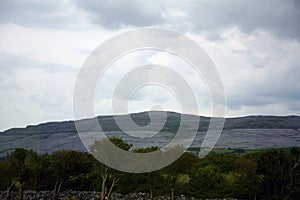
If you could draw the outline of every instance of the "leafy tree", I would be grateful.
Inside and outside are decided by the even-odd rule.
[[[256,199],[256,198],[261,180],[261,177],[257,175],[256,174],[257,165],[255,161],[248,158],[243,157],[239,157],[235,162],[235,167],[236,167],[234,171],[235,173],[235,180],[233,184],[232,183],[232,187],[231,191],[234,192],[229,195],[232,197],[247,199]]]
[[[44,155],[39,156],[38,162],[35,169],[34,173],[30,180],[28,181],[30,184],[30,188],[28,189],[32,189],[33,188],[37,190],[49,190],[49,188],[53,188],[52,187],[55,182],[56,177],[54,176],[54,172],[50,162],[51,155],[46,154]]]
[[[201,160],[199,167],[204,167],[211,164],[215,165],[220,169],[222,173],[227,173],[233,171],[235,168],[235,162],[238,157],[237,155],[233,154],[210,154],[208,155],[202,159]]]
[[[290,149],[291,153],[292,167],[290,171],[292,175],[294,178],[294,189],[290,196],[290,197],[295,199],[300,196],[300,148],[298,147],[294,147]]]
[[[199,159],[195,155],[188,153],[184,153],[182,156],[170,165],[164,168],[163,171],[167,180],[166,180],[171,191],[171,199],[174,199],[174,190],[180,190],[180,192],[183,192],[184,186],[186,183],[186,181],[182,181],[182,177],[186,177],[186,180],[189,180],[195,166],[199,163]],[[179,147],[175,147],[173,148],[177,148]]]
[[[277,152],[279,151],[271,151],[263,153],[258,161],[257,173],[263,177],[262,184],[262,188],[264,192],[261,193],[262,198],[267,199],[289,199],[290,197],[296,189],[296,178],[299,177],[299,171],[297,170],[299,163],[299,152],[296,150],[292,150],[293,153],[289,155],[289,154],[282,152],[284,151]]]
[[[15,184],[15,178],[17,177],[17,173],[15,168],[11,162],[8,162],[7,160],[0,163],[0,182],[1,190],[5,190],[5,188],[7,192],[7,196],[6,199],[9,200],[10,198],[10,193]]]
[[[38,158],[38,154],[32,151],[33,150],[28,150],[21,148],[16,148],[8,157],[5,165],[6,167],[6,172],[9,177],[10,175],[10,184],[7,188],[7,199],[11,198],[10,197],[10,193],[11,189],[15,186],[19,189],[19,199],[23,199],[23,191],[25,183],[29,180],[30,176],[32,176],[33,172],[35,171]]]
[[[56,180],[53,192],[53,199],[57,199],[57,196],[61,189],[63,183],[71,180],[81,176],[86,177],[87,173],[91,170],[92,164],[92,163],[87,153],[85,153],[74,151],[66,151],[62,150],[64,151],[58,151],[53,153],[50,158],[50,164],[53,171],[54,175],[56,178]]]
[[[190,187],[193,192],[193,195],[203,198],[212,198],[217,197],[219,196],[218,192],[222,190],[223,187],[224,189],[225,182],[223,174],[222,174],[220,169],[215,165],[211,164],[204,167],[203,168],[201,167],[196,170],[194,175],[193,175],[191,180]]]
[[[121,173],[113,169],[112,169],[105,165],[99,162],[98,162],[94,165],[94,169],[95,173],[100,175],[102,179],[101,188],[101,200],[104,200],[105,198],[109,198],[111,194],[113,189],[118,182],[120,178]],[[93,145],[91,147],[91,153],[96,154],[103,151],[103,146],[104,146],[109,142],[108,140],[120,148],[127,151],[132,147],[132,145],[125,142],[120,138],[113,137],[108,139],[106,138],[101,140],[95,141]],[[107,185],[109,181],[110,182],[110,186],[108,190]]]
[[[151,172],[140,174],[138,176],[143,184],[145,189],[146,187],[147,189],[145,190],[148,190],[150,195],[150,199],[154,198],[153,197],[153,190],[157,190],[157,189],[161,188],[161,184],[163,180],[161,175],[160,175],[159,171],[154,171],[152,172]],[[159,150],[159,148],[157,147],[155,147],[151,146],[153,147],[143,148],[133,150],[133,152],[138,153],[146,153],[153,152]]]

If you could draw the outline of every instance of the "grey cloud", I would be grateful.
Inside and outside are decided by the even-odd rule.
[[[294,64],[280,63],[276,66],[275,64],[273,69],[267,71],[266,76],[264,76],[262,80],[254,74],[249,74],[252,78],[240,85],[234,90],[228,91],[227,100],[227,104],[229,107],[234,109],[239,108],[242,106],[262,106],[272,104],[284,104],[288,107],[295,111],[300,111],[300,104],[298,103],[300,98],[300,79],[299,81],[300,73],[299,66],[296,62],[296,60],[293,60]],[[280,73],[275,69],[282,66],[279,65],[284,65],[285,69]]]
[[[196,32],[200,32],[212,40],[219,39],[219,32],[233,26],[237,26],[242,31],[246,33],[251,33],[258,29],[266,30],[277,36],[287,38],[300,38],[300,3],[296,0],[253,0],[241,1],[237,0],[207,1],[190,0],[182,1],[172,1],[168,0],[164,1],[126,0],[121,1],[101,0],[102,1],[92,0],[88,1],[82,0],[71,1],[47,0],[43,1],[15,0],[2,0],[0,3],[0,22],[5,23],[9,22],[22,25],[58,28],[62,29],[76,26],[82,19],[86,24],[86,20],[99,25],[108,29],[118,29],[124,26],[142,27],[143,26],[154,26],[172,28],[184,32],[189,31]],[[183,13],[176,16],[176,12]]]
[[[229,108],[235,109],[244,106],[264,106],[272,104],[276,105],[281,104],[294,111],[300,111],[300,104],[298,103],[300,99],[300,78],[299,56],[300,46],[298,41],[289,41],[276,38],[271,39],[272,36],[264,37],[253,39],[256,41],[250,41],[251,43],[250,50],[247,50],[243,56],[249,65],[247,68],[247,66],[239,65],[238,61],[234,64],[237,66],[231,66],[232,68],[236,67],[234,74],[226,74],[222,77],[225,79],[225,87],[227,90],[227,100]],[[252,62],[254,53],[262,55],[262,59],[259,61]],[[257,68],[256,62],[262,67]],[[236,54],[240,56],[242,54]]]
[[[92,21],[93,22],[105,27],[111,29],[119,28],[124,25],[142,26],[146,26],[160,24],[164,21],[162,14],[163,7],[156,2],[152,2],[140,0],[126,1],[119,1],[103,0],[99,1],[95,0],[88,1],[78,0],[77,3],[78,6],[89,13],[90,13]]]
[[[55,0],[33,1],[29,0],[28,0],[2,0],[0,4],[2,13],[3,15],[3,12],[7,12],[32,13],[37,13],[44,14],[51,13],[55,11],[59,8],[61,4],[58,2],[62,2],[63,1]]]
[[[186,5],[185,9],[189,10],[188,18],[192,22],[194,29],[200,31],[204,30],[217,31],[221,29],[225,29],[232,26],[238,26],[243,32],[250,33],[258,29],[261,29],[269,31],[279,36],[295,38],[299,38],[300,32],[300,25],[299,21],[300,17],[300,6],[293,1],[279,0],[270,1],[264,0],[238,1],[239,0],[228,0],[226,1],[191,1],[191,3]]]
[[[258,29],[266,30],[280,37],[295,38],[299,39],[300,33],[300,2],[289,0],[275,0],[271,1],[265,0],[253,0],[243,1],[235,0],[213,1],[199,1],[195,0],[181,1],[145,1],[141,0],[129,1],[98,1],[94,0],[90,1],[83,1],[79,0],[75,3],[85,11],[90,14],[93,22],[110,29],[114,29],[122,27],[122,25],[137,26],[135,27],[146,26],[151,26],[155,25],[165,27],[172,27],[184,32],[191,31],[201,32],[206,35],[211,39],[218,39],[218,32],[233,26],[237,26],[241,30],[246,33],[251,33]],[[172,10],[184,13],[181,17],[172,14]]]
[[[300,100],[296,101],[287,102],[287,107],[291,110],[295,112],[292,114],[299,114],[300,112],[300,105],[299,107],[300,103]]]
[[[73,24],[77,23],[77,17],[68,11],[71,7],[73,5],[66,1],[54,0],[33,1],[29,0],[0,0],[0,23],[11,23],[18,24],[24,26],[33,26],[54,28],[58,28],[60,29],[68,27],[70,28]]]

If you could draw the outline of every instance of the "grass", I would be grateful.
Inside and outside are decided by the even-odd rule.
[[[276,151],[281,151],[289,153],[291,148],[276,148],[258,149],[240,149],[222,148],[215,148],[210,151],[210,154],[251,154],[263,152],[275,150]],[[191,147],[187,150],[193,153],[197,153],[200,151],[200,147]]]

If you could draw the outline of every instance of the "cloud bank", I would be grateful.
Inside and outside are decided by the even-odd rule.
[[[78,70],[89,54],[99,45],[106,40],[124,31],[144,27],[160,27],[180,32],[193,39],[204,49],[214,62],[223,80],[227,99],[227,116],[236,116],[258,114],[287,115],[300,114],[300,68],[299,64],[300,40],[300,3],[296,0],[276,0],[270,1],[264,0],[240,1],[236,0],[214,1],[199,1],[195,0],[179,1],[149,1],[141,0],[123,1],[97,0],[85,1],[81,0],[69,1],[48,0],[44,1],[18,0],[9,1],[3,0],[0,5],[0,113],[2,117],[0,124],[0,130],[45,121],[72,119],[72,94]],[[123,58],[115,65],[123,66],[111,71],[107,79],[112,81],[98,98],[97,94],[95,98],[95,106],[98,114],[110,114],[110,101],[106,97],[111,87],[122,74],[133,66],[152,63],[168,65],[178,69],[192,80],[194,85],[199,91],[199,101],[203,112],[194,114],[210,115],[209,97],[202,82],[192,75],[177,58],[162,52],[144,52],[144,53]],[[163,89],[146,88],[137,92],[130,103],[131,111],[148,110],[150,105],[162,104],[165,110],[177,110],[178,106],[172,97],[166,93],[162,96]]]

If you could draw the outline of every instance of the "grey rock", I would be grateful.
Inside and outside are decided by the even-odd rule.
[[[300,116],[247,116],[249,117],[227,118],[221,135],[215,148],[250,149],[275,148],[280,148],[296,146],[300,146]],[[77,133],[74,121],[65,121],[63,122],[54,122],[44,123],[37,125],[30,125],[25,128],[13,128],[0,133],[0,158],[5,156],[16,148],[22,148],[31,149],[41,154],[47,153],[51,153],[58,150],[69,150],[88,151],[82,143]],[[142,131],[131,126],[127,118],[130,115],[108,116],[100,116],[96,118],[107,136],[110,137],[114,136],[123,138],[127,142],[133,144],[135,148],[143,148],[151,146],[155,146],[162,147],[169,143],[176,133],[180,124],[180,121],[183,116],[187,120],[182,122],[185,126],[184,130],[188,133],[192,124],[196,119],[200,119],[197,135],[191,147],[196,148],[200,148],[211,118],[192,115],[181,115],[180,113],[151,111],[151,115],[156,119],[161,119],[164,114],[167,114],[166,122],[161,130],[152,137],[148,137],[142,138],[131,136],[125,133],[127,131],[135,132],[138,134],[152,134],[153,130]],[[140,126],[147,126],[151,121],[149,112],[131,114],[130,117]],[[87,125],[84,128],[87,140],[92,143],[92,138],[89,138],[89,134],[97,132],[97,126],[91,123],[91,118],[82,120]],[[115,121],[115,117],[120,120],[125,124],[125,129],[120,130]]]

